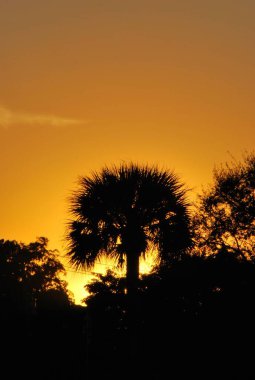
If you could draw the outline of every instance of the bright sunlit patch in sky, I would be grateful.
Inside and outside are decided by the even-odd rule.
[[[84,302],[82,302],[89,294],[85,288],[85,284],[96,278],[94,273],[106,274],[107,270],[114,271],[119,277],[124,277],[126,273],[126,269],[125,262],[122,268],[120,268],[116,265],[116,261],[105,257],[96,263],[93,269],[89,270],[80,269],[76,271],[70,265],[66,265],[67,275],[68,273],[68,278],[72,283],[72,291],[74,295],[76,303],[84,305]],[[140,274],[146,274],[150,273],[157,262],[157,251],[150,251],[146,256],[146,258],[141,257],[139,264],[140,270]]]

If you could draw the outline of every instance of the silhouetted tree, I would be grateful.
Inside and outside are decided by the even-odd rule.
[[[60,289],[56,289],[52,288],[47,290],[40,293],[39,294],[37,298],[37,309],[40,311],[58,311],[58,312],[67,310],[70,306],[71,304],[70,295],[65,288]]]
[[[104,168],[99,172],[80,179],[80,188],[74,194],[71,200],[71,212],[74,218],[70,223],[68,232],[69,246],[68,255],[72,264],[77,267],[91,268],[97,259],[104,254],[114,257],[119,265],[123,265],[125,257],[127,262],[127,288],[129,294],[136,292],[139,275],[139,259],[141,255],[145,255],[149,248],[158,249],[159,256],[162,260],[182,254],[190,246],[189,225],[189,218],[185,196],[186,192],[176,175],[172,172],[160,170],[155,167],[122,164],[120,167]]]
[[[42,237],[27,245],[16,241],[0,240],[0,298],[1,308],[3,312],[31,312],[35,311],[37,301],[41,294],[53,289],[61,293],[66,295],[70,302],[72,302],[70,293],[67,289],[67,283],[61,277],[65,272],[64,268],[60,261],[56,258],[56,251],[47,249],[48,240]]]
[[[96,273],[95,278],[88,283],[84,288],[89,292],[89,296],[88,296],[82,301],[89,305],[91,301],[98,297],[102,297],[104,295],[110,295],[108,294],[117,295],[121,295],[125,294],[126,280],[122,277],[118,276],[115,272],[111,270],[107,270],[106,274]]]
[[[125,348],[127,324],[127,306],[124,291],[125,285],[125,278],[117,276],[115,272],[109,270],[106,274],[98,274],[94,280],[84,287],[89,291],[90,295],[85,299],[89,318],[89,327],[92,340],[90,350],[97,358],[101,356],[101,361],[114,356],[117,357],[121,351],[123,356],[123,348]]]
[[[156,167],[141,166],[134,164],[124,164],[119,167],[114,166],[111,168],[105,167],[101,171],[80,179],[80,188],[72,195],[70,208],[73,218],[69,224],[68,234],[69,246],[68,254],[70,261],[76,268],[83,267],[90,269],[103,254],[116,259],[118,265],[122,266],[126,260],[127,315],[128,337],[127,344],[122,346],[128,350],[129,364],[125,366],[132,372],[139,360],[137,348],[137,340],[139,313],[139,305],[137,295],[139,276],[139,260],[142,255],[146,258],[146,253],[151,249],[157,249],[159,260],[164,261],[174,257],[183,255],[191,243],[189,228],[189,222],[188,205],[185,197],[186,191],[176,175],[172,171],[160,170]]]
[[[194,220],[194,228],[195,244],[197,253],[206,255],[215,253],[224,248],[245,258],[254,258],[255,250],[255,154],[247,154],[242,162],[227,164],[214,171],[214,181],[212,186],[200,196],[196,214]]]

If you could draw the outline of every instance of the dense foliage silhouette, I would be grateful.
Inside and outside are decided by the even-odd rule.
[[[200,197],[194,220],[194,237],[196,241],[196,249],[202,254],[206,255],[214,253],[221,248],[225,247],[230,249],[240,255],[254,259],[255,249],[255,154],[246,154],[242,162],[227,163],[220,168],[214,170],[214,182]]]
[[[92,292],[87,301],[91,338],[89,350],[94,375],[101,376],[112,373],[112,377],[117,379],[123,368],[126,368],[124,378],[128,378],[134,373],[145,379],[181,378],[194,377],[201,379],[225,379],[252,378],[253,349],[248,349],[255,337],[253,326],[255,315],[254,307],[255,285],[255,267],[253,262],[239,257],[231,252],[222,250],[215,255],[207,257],[187,256],[170,264],[155,268],[154,272],[141,278],[139,284],[139,307],[136,350],[139,354],[138,359],[132,366],[128,360],[127,343],[128,339],[127,306],[121,282],[125,279],[118,279],[111,273],[101,276],[87,287]]]

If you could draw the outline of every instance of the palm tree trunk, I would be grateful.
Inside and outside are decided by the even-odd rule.
[[[138,336],[139,312],[138,292],[139,270],[139,254],[135,254],[132,252],[131,254],[127,254],[127,271],[126,275],[127,281],[127,308],[128,346],[128,367],[131,375],[137,367],[138,361],[138,346],[139,340]]]
[[[135,254],[132,252],[131,254],[127,254],[127,271],[126,275],[127,281],[127,291],[128,295],[132,297],[132,295],[135,296],[136,292],[137,294],[139,275],[139,254]]]

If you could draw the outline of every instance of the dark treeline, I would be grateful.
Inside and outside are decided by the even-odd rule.
[[[0,300],[1,304],[0,315],[1,343],[1,368],[3,375],[10,379],[18,377],[26,379],[41,377],[46,379],[71,378],[77,368],[76,364],[79,360],[79,356],[82,351],[82,334],[85,316],[83,308],[74,305],[72,294],[67,290],[67,284],[61,275],[65,273],[64,267],[56,256],[57,252],[47,248],[48,241],[44,238],[40,238],[28,245],[14,241],[0,240]],[[70,351],[71,346],[76,348]]]
[[[69,227],[69,258],[76,267],[92,268],[96,259],[104,253],[114,256],[121,267],[127,260],[127,275],[122,278],[112,271],[97,275],[93,281],[85,287],[91,292],[84,307],[76,306],[66,284],[61,278],[64,269],[54,252],[47,249],[47,240],[42,238],[28,245],[0,240],[0,280],[2,355],[3,369],[7,370],[11,379],[17,373],[28,378],[42,376],[46,379],[131,379],[184,379],[188,378],[211,379],[253,379],[255,296],[255,155],[246,155],[242,163],[232,163],[215,170],[213,184],[200,195],[197,204],[191,208],[186,200],[186,190],[173,173],[159,171],[155,168],[132,166],[123,166],[112,171],[108,168],[91,178],[83,178],[80,188],[71,201],[74,218]],[[159,256],[152,273],[140,276],[136,264],[149,247],[157,248]]]

